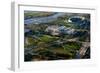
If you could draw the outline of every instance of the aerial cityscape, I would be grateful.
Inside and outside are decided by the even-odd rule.
[[[24,60],[25,62],[32,61],[40,61],[57,60],[64,60],[81,59],[90,59],[91,54],[90,51],[91,51],[90,44],[90,23],[90,14],[86,13],[76,13],[58,12],[53,12],[35,11],[24,11]]]

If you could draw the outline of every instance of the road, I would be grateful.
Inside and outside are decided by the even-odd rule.
[[[79,51],[80,56],[83,57],[85,54],[90,45],[90,43],[88,42],[84,42],[82,45],[82,46]]]
[[[57,18],[65,15],[65,13],[57,13],[55,14],[50,16],[44,17],[40,17],[32,18],[24,20],[24,24],[26,24],[30,25],[34,23],[34,24],[47,23],[57,20]]]

